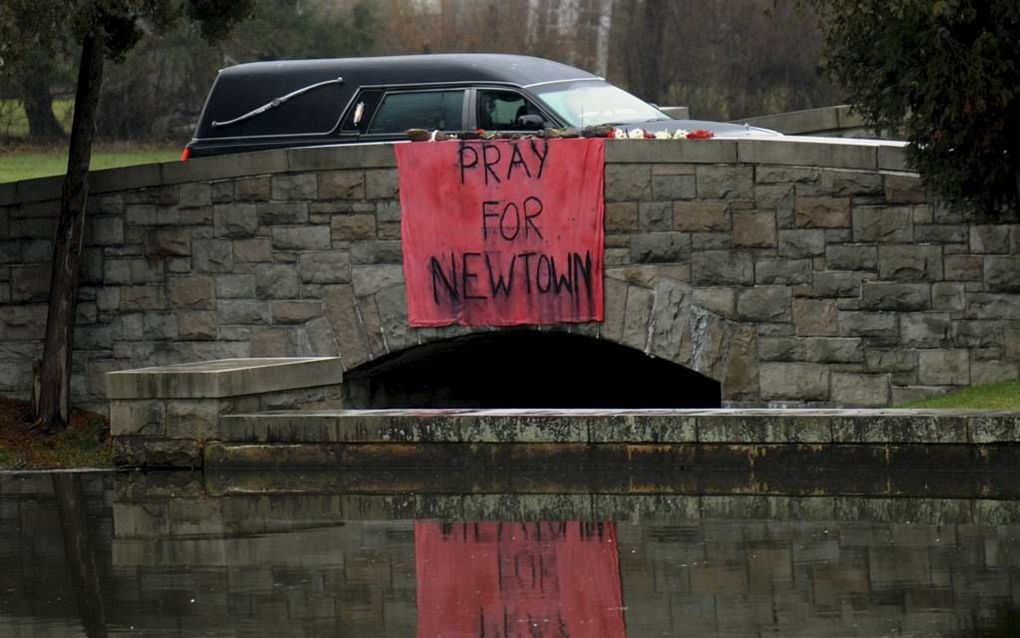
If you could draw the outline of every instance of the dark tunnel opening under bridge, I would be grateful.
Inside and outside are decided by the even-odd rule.
[[[722,404],[720,383],[685,367],[609,341],[569,333],[526,330],[501,330],[428,343],[382,357],[346,372],[344,379],[349,407],[360,409],[410,408],[510,408],[573,409],[586,408],[627,409],[654,408],[718,408]]]

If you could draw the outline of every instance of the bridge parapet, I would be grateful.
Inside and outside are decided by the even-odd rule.
[[[744,123],[776,130],[788,135],[807,135],[833,137],[885,139],[903,139],[896,136],[899,131],[885,131],[879,132],[867,126],[862,116],[849,105],[837,105],[810,109],[758,116],[735,121],[735,123]]]
[[[601,324],[562,325],[550,328],[606,339],[685,366],[721,382],[724,401],[731,405],[886,406],[959,387],[1017,377],[1020,360],[1020,223],[972,224],[930,196],[905,166],[902,143],[787,138],[782,140],[608,141],[606,156],[606,320]],[[348,370],[389,353],[470,332],[463,328],[412,330],[407,325],[401,256],[398,181],[391,145],[277,151],[96,172],[93,179],[76,342],[74,393],[83,404],[104,407],[102,374],[114,370],[236,357],[339,356]],[[0,394],[25,396],[41,349],[59,180],[43,179],[0,186]]]

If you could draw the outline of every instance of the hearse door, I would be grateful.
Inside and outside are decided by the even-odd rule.
[[[378,105],[370,113],[367,96],[370,91],[366,91],[366,104],[362,118],[366,120],[359,141],[366,142],[400,141],[407,140],[406,131],[412,129],[458,131],[464,129],[467,110],[466,90],[461,88],[439,88],[419,89],[396,88],[379,91]]]

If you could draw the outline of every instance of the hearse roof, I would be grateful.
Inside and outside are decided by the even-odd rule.
[[[260,62],[237,65],[221,70],[221,79],[257,78],[262,81],[284,76],[310,79],[316,81],[322,77],[343,77],[347,85],[399,84],[425,82],[491,81],[525,85],[550,81],[593,78],[591,74],[573,67],[553,61],[527,56],[492,54],[432,54],[422,55]]]
[[[205,107],[196,138],[231,136],[230,126],[212,126],[213,121],[226,122],[250,112],[280,97],[313,85],[342,78],[338,90],[335,83],[329,91],[343,106],[360,86],[401,85],[424,83],[494,82],[524,86],[546,82],[580,79],[595,79],[594,75],[568,65],[529,56],[490,54],[430,54],[423,55],[261,62],[242,64],[221,70]]]

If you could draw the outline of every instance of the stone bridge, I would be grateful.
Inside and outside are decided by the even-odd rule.
[[[572,385],[567,403],[595,388],[606,405],[889,406],[970,385],[1017,377],[1020,360],[1020,224],[974,225],[929,196],[906,166],[898,142],[787,140],[606,141],[606,315],[603,324],[559,325],[537,331],[408,328],[401,257],[398,179],[390,145],[285,150],[94,172],[92,181],[75,346],[73,393],[80,405],[105,408],[103,374],[114,370],[234,357],[341,356],[349,406],[427,405],[428,395],[461,384],[430,404],[464,405],[465,397],[496,384],[519,398],[550,384]],[[0,185],[0,395],[28,396],[33,363],[41,355],[59,177]]]

